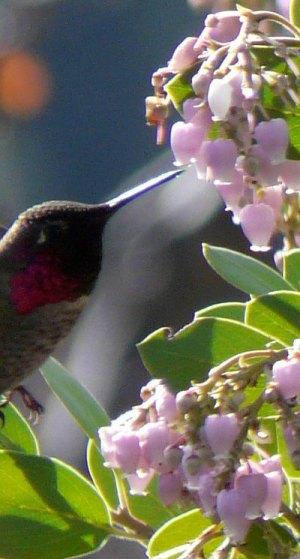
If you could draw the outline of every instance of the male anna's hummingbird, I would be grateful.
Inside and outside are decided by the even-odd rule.
[[[24,378],[38,368],[50,354],[61,339],[67,335],[86,303],[101,269],[102,251],[102,236],[106,223],[116,211],[145,192],[174,178],[180,171],[166,173],[139,186],[103,204],[91,205],[65,201],[51,201],[33,207],[22,213],[16,220],[0,241],[0,394],[18,387]]]

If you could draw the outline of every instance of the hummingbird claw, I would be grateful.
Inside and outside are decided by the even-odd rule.
[[[30,411],[29,420],[32,421],[33,425],[37,424],[40,415],[44,413],[44,408],[32,395],[22,384],[14,389],[19,392],[22,398],[24,404]]]

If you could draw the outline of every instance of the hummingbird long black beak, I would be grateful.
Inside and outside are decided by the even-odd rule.
[[[131,189],[106,202],[106,204],[111,211],[113,213],[137,198],[141,195],[158,187],[180,175],[184,170],[178,169],[173,171],[167,172],[160,175],[147,181],[146,182]]]

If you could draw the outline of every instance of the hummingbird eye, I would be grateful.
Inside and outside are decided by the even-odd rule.
[[[36,242],[40,245],[45,243],[47,240],[47,236],[45,230],[41,229],[43,230],[41,230]]]
[[[39,245],[42,245],[46,243],[52,243],[60,239],[63,233],[68,230],[68,224],[63,221],[59,221],[55,221],[47,222],[39,231],[36,243]]]

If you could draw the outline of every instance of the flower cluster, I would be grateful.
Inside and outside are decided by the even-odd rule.
[[[203,386],[197,385],[174,395],[162,380],[151,380],[141,391],[142,403],[112,422],[110,426],[100,428],[101,450],[107,467],[120,469],[127,479],[132,493],[142,494],[146,492],[152,477],[158,476],[160,498],[168,507],[174,503],[199,507],[209,516],[223,521],[225,532],[233,543],[244,542],[252,522],[256,519],[268,520],[277,516],[281,506],[283,475],[278,456],[270,456],[258,462],[254,457],[255,450],[247,440],[248,429],[252,423],[251,413],[232,412],[229,404],[218,407]]]
[[[299,69],[295,61],[295,49],[289,49],[279,38],[275,40],[264,35],[259,25],[264,21],[262,13],[244,10],[221,12],[206,17],[205,27],[199,37],[187,37],[175,50],[167,66],[154,73],[152,81],[156,95],[148,99],[148,122],[159,126],[159,142],[165,136],[165,120],[169,113],[171,101],[178,106],[183,119],[172,125],[170,139],[176,165],[194,164],[198,177],[214,183],[225,203],[227,209],[232,211],[234,222],[240,224],[251,245],[252,250],[264,251],[270,249],[272,237],[279,233],[285,236],[287,248],[300,245],[299,193],[300,187],[300,161],[289,159],[291,137],[288,121],[283,115],[292,113],[299,104],[298,87]],[[282,73],[261,63],[259,51],[253,47],[262,40],[272,49],[272,55],[286,67],[286,73]],[[174,79],[180,77],[180,88],[186,87],[183,97],[178,100]],[[281,16],[277,16],[284,27],[292,30],[291,24]],[[175,74],[172,85],[167,79]]]
[[[284,420],[284,435],[291,458],[296,468],[300,468],[300,412],[294,409],[298,403],[298,399],[300,395],[300,339],[294,341],[293,347],[289,352],[287,358],[275,362],[272,369],[273,378],[276,389],[279,393],[282,399],[282,409],[281,413]]]

